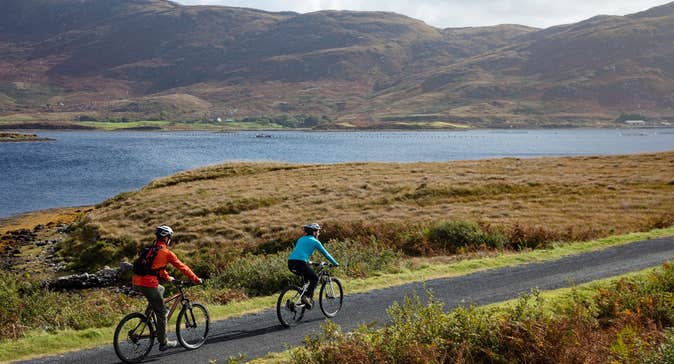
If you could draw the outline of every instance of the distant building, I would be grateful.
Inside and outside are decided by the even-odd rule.
[[[645,125],[645,121],[643,120],[625,120],[625,124],[635,126]]]

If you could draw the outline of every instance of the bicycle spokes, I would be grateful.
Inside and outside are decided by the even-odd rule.
[[[329,299],[334,299],[335,297],[334,288],[333,284],[331,280],[328,280],[326,286],[325,297],[327,297]]]
[[[297,287],[289,287],[282,292],[279,297],[277,303],[277,316],[281,324],[286,327],[294,326],[302,319],[305,309],[305,307],[300,303],[301,289]]]
[[[292,300],[288,299],[286,302],[286,309],[291,312],[296,312],[296,308],[295,304]]]
[[[319,303],[321,310],[326,317],[333,317],[340,311],[343,300],[343,292],[341,282],[336,278],[329,278],[321,286],[319,297]]]
[[[195,349],[201,346],[205,342],[209,329],[209,316],[207,310],[202,304],[195,303],[188,306],[184,306],[179,315],[176,325],[176,332],[178,339],[183,346],[188,349]]]
[[[150,352],[154,342],[154,332],[153,328],[144,315],[139,313],[133,313],[122,319],[115,331],[113,344],[115,351],[119,358],[126,362],[138,362]]]

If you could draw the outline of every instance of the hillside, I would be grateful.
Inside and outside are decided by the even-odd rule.
[[[325,127],[372,126],[383,127],[399,122],[456,122],[476,126],[608,125],[623,112],[657,120],[674,120],[673,106],[674,4],[667,5],[622,17],[599,16],[585,21],[541,30],[517,25],[502,25],[491,27],[439,29],[400,14],[380,12],[326,11],[303,14],[216,6],[184,6],[164,0],[0,0],[0,52],[0,122],[96,120],[240,120],[248,117],[309,115],[322,118]]]

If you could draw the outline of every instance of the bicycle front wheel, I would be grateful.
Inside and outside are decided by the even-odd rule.
[[[335,316],[341,309],[343,301],[343,291],[341,283],[336,277],[330,277],[322,283],[320,290],[319,303],[321,310],[325,316],[330,318]]]
[[[202,304],[196,303],[191,303],[191,304],[183,306],[178,316],[176,326],[176,332],[177,338],[181,345],[187,349],[190,350],[196,349],[203,345],[209,332],[209,326],[210,320],[208,311]]]
[[[136,363],[141,362],[144,357],[150,352],[154,344],[155,332],[153,327],[146,316],[140,313],[133,313],[126,316],[121,320],[116,329],[114,335],[113,344],[116,355],[124,362],[129,363]]]
[[[304,314],[305,309],[300,300],[302,291],[299,287],[293,286],[289,286],[282,291],[277,301],[277,316],[281,324],[285,327],[289,327],[297,325],[302,318]]]

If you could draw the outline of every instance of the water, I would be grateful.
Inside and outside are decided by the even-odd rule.
[[[575,129],[571,130],[545,130],[511,131],[479,130],[460,132],[264,132],[269,138],[258,138],[259,132],[215,133],[203,132],[37,132],[38,136],[56,139],[52,142],[0,143],[0,217],[8,217],[19,213],[55,207],[92,205],[122,192],[138,189],[154,179],[188,169],[230,161],[276,161],[300,163],[329,163],[359,161],[379,161],[404,162],[461,160],[503,157],[523,157],[624,154],[674,150],[674,129],[640,129],[620,130],[598,129]]]

